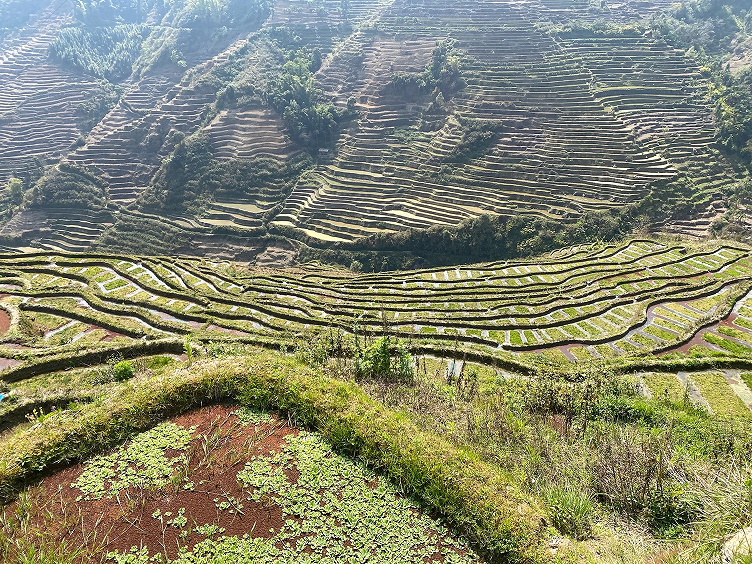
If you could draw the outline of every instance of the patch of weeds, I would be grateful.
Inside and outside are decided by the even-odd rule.
[[[136,547],[132,547],[129,552],[123,553],[122,554],[115,551],[107,554],[107,559],[112,561],[116,564],[148,564],[152,562],[162,562],[162,555],[158,554],[154,557],[150,557],[146,546],[140,548]]]
[[[253,457],[237,475],[250,500],[280,506],[285,524],[278,530],[270,530],[273,536],[267,539],[250,535],[222,537],[224,529],[208,524],[195,527],[194,531],[206,537],[189,551],[182,551],[171,564],[247,563],[264,564],[283,562],[365,562],[373,563],[416,562],[440,559],[449,564],[462,564],[479,561],[477,556],[462,542],[453,539],[442,525],[420,513],[419,507],[411,500],[398,496],[394,488],[383,481],[376,482],[376,476],[363,466],[336,454],[320,435],[302,431],[299,435],[288,435],[281,452]],[[230,497],[213,499],[219,510],[239,510],[242,501]],[[115,560],[112,555],[107,555],[117,563],[142,564],[148,560]],[[142,559],[143,552],[135,546],[129,553],[121,554],[120,559],[135,553]],[[291,473],[298,475],[294,483],[287,475]]]
[[[160,509],[158,509],[152,514],[152,518],[159,520],[164,525],[180,529],[184,528],[187,523],[187,517],[185,517],[185,508],[180,508],[177,515],[173,516],[172,512],[168,512],[162,513]],[[170,517],[173,517],[171,520]]]
[[[277,542],[295,539],[296,553],[325,550],[326,557],[334,561],[357,561],[366,553],[370,562],[402,562],[419,561],[436,554],[445,554],[446,562],[469,562],[475,559],[466,546],[449,538],[445,529],[419,512],[419,508],[411,501],[398,497],[392,488],[381,481],[373,488],[374,475],[362,466],[335,454],[319,435],[304,432],[296,436],[288,436],[282,452],[254,458],[238,475],[238,480],[251,491],[249,498],[256,501],[271,499],[282,508],[285,524],[273,540]],[[288,478],[284,470],[297,471],[298,477],[294,484]]]
[[[135,372],[133,365],[130,361],[123,360],[115,364],[112,369],[114,377],[116,381],[124,381],[129,379],[133,377]]]
[[[231,514],[238,513],[242,513],[243,504],[233,496],[229,496],[224,500],[220,502],[220,498],[215,498],[213,500],[218,511],[226,511]]]
[[[195,532],[203,536],[209,537],[224,533],[225,529],[215,524],[205,524],[194,528],[194,532]]]
[[[594,510],[594,506],[589,494],[580,488],[576,488],[570,485],[563,486],[553,486],[543,491],[543,496],[549,511],[549,515],[552,523],[559,532],[577,539],[584,539],[589,536],[591,527],[591,518]]]
[[[185,462],[185,455],[181,453],[171,458],[166,457],[165,450],[169,448],[178,451],[184,450],[190,441],[195,428],[187,429],[170,422],[166,422],[138,435],[128,444],[108,455],[96,457],[87,463],[84,470],[77,480],[71,484],[71,488],[77,488],[83,493],[78,499],[99,499],[116,496],[120,491],[131,487],[144,488],[159,488],[167,485],[177,465]]]
[[[253,424],[258,425],[272,422],[271,414],[255,410],[245,407],[241,407],[230,414],[239,418],[241,424],[246,425]]]

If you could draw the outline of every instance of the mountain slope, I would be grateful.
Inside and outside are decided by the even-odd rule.
[[[187,240],[240,237],[241,245],[265,247],[269,235],[279,234],[324,246],[376,235],[456,225],[484,214],[571,224],[592,213],[615,217],[640,201],[654,226],[702,237],[725,207],[724,196],[745,174],[720,151],[711,78],[698,57],[668,43],[647,18],[664,13],[667,2],[613,4],[548,0],[528,3],[430,0],[278,2],[235,0],[199,10],[200,3],[147,2],[140,12],[128,2],[116,3],[111,14],[50,3],[4,40],[0,65],[0,183],[16,175],[24,182],[23,203],[7,189],[2,198],[7,246],[83,250],[110,240],[136,220],[176,229]],[[64,220],[82,213],[55,199],[40,204],[34,183],[56,161],[96,176],[106,189],[107,202],[90,217],[90,227]],[[126,37],[131,47],[107,48],[109,39]]]

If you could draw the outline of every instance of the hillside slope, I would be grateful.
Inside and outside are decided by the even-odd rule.
[[[667,2],[620,3],[542,0],[530,3],[426,0],[279,2],[234,0],[204,13],[193,3],[146,2],[139,12],[125,0],[111,14],[51,3],[30,16],[24,28],[9,33],[0,46],[0,181],[7,185],[0,200],[5,224],[1,232],[8,247],[79,251],[97,247],[113,250],[112,240],[133,239],[133,224],[148,225],[150,232],[169,232],[160,251],[205,254],[222,245],[256,249],[251,260],[271,245],[269,235],[298,239],[316,247],[347,243],[363,237],[438,227],[453,227],[484,214],[573,224],[585,216],[617,217],[628,207],[662,229],[702,237],[727,206],[725,196],[747,173],[719,144],[713,76],[673,35],[658,33],[650,20],[667,8]],[[71,203],[78,184],[61,182],[56,164],[94,177],[106,194],[101,205]],[[151,248],[137,237],[127,249],[142,252]],[[9,189],[13,175],[23,182],[22,195]],[[741,65],[744,43],[736,41],[735,67]]]

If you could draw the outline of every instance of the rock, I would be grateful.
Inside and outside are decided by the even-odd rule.
[[[731,564],[735,557],[746,556],[752,555],[752,525],[739,531],[729,538],[724,544],[721,550],[721,556],[723,564]]]

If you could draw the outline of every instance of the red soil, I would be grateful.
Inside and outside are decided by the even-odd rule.
[[[194,438],[186,451],[189,461],[188,479],[194,483],[194,491],[171,485],[159,490],[139,490],[132,488],[120,492],[118,499],[85,500],[75,501],[81,491],[70,486],[82,473],[85,465],[79,464],[59,472],[45,479],[30,492],[37,511],[32,523],[50,540],[71,547],[86,546],[88,552],[76,562],[96,562],[109,551],[127,551],[134,546],[148,545],[150,552],[162,551],[169,559],[177,556],[178,544],[191,548],[206,537],[194,532],[183,540],[179,539],[180,529],[164,525],[152,516],[155,511],[170,512],[174,518],[182,507],[188,520],[187,528],[196,525],[213,524],[225,529],[224,535],[241,535],[252,532],[255,537],[272,537],[271,529],[279,530],[283,524],[281,509],[272,503],[258,503],[248,500],[235,477],[250,456],[280,451],[284,443],[284,437],[298,432],[277,419],[258,426],[259,434],[253,424],[242,426],[231,412],[237,408],[226,406],[211,406],[171,419],[174,423],[186,427],[197,426]],[[230,496],[242,501],[242,513],[218,510],[215,500],[226,501]],[[205,458],[202,436],[210,436],[218,430],[220,437],[209,458]],[[6,515],[15,510],[12,504],[6,510]],[[168,458],[178,453],[167,451]]]
[[[0,335],[3,335],[7,333],[10,327],[11,322],[10,315],[4,310],[0,308]]]

